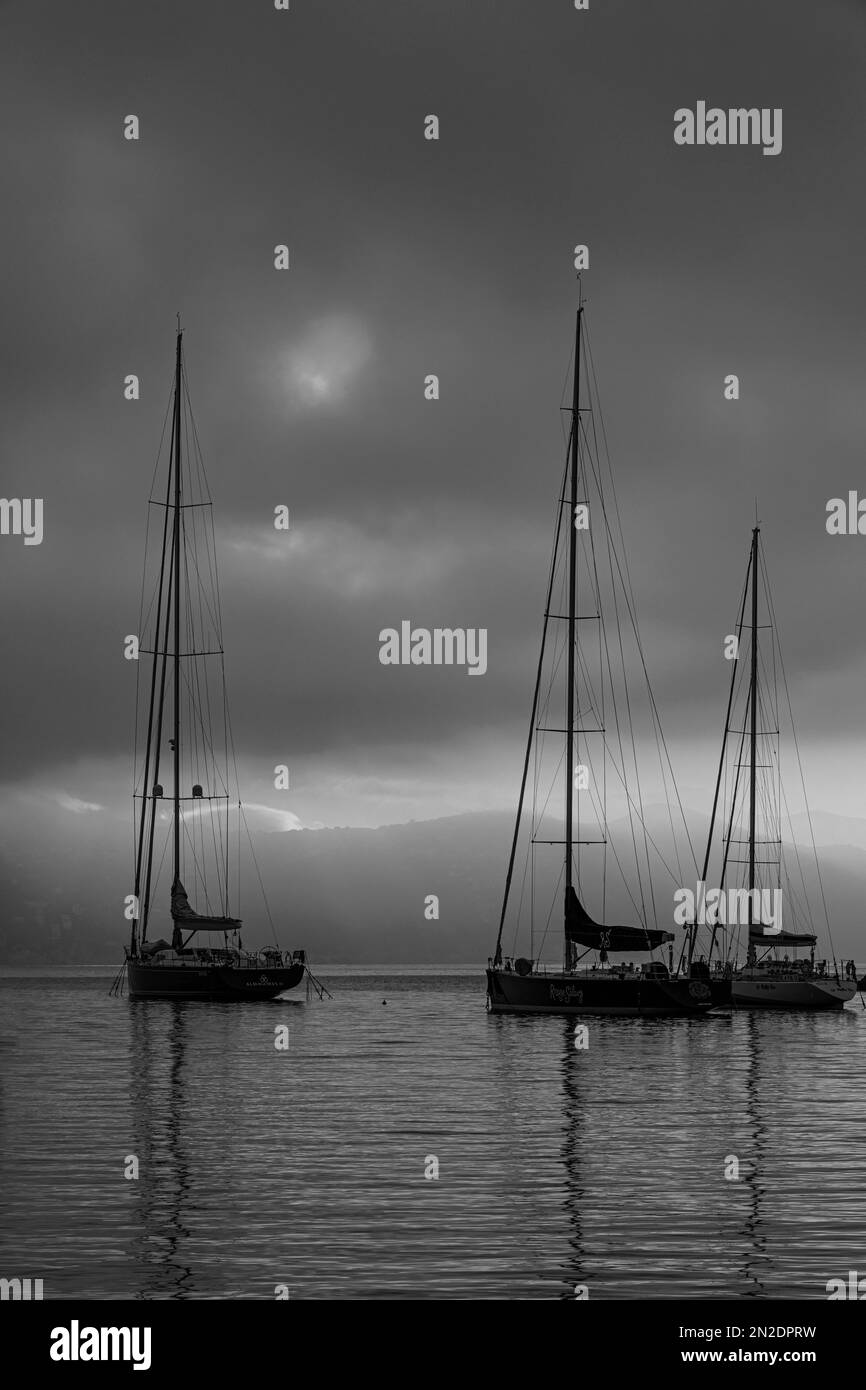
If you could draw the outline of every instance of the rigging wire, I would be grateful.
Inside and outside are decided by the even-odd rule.
[[[647,692],[655,721],[670,771],[671,779],[694,867],[696,872],[698,867],[689,829],[682,804],[666,740],[651,684],[637,622],[636,607],[615,482],[591,345],[591,340],[587,331],[586,338],[587,356],[593,380],[593,398],[598,410],[599,421],[614,507],[623,555],[623,562],[627,581],[626,602],[644,675]],[[595,432],[595,413],[592,414],[592,427]]]
[[[799,742],[794,724],[791,697],[781,646],[765,558],[762,550],[761,561],[766,597],[775,639],[778,649],[779,667],[782,674],[793,739],[810,836],[824,918],[834,966],[838,971],[822,875],[818,858],[810,807],[806,795],[805,780],[800,753]]]

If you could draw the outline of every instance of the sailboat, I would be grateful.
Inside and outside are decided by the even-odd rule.
[[[489,1012],[667,1016],[700,1014],[731,1003],[730,971],[698,959],[686,963],[683,950],[674,966],[673,902],[669,896],[671,922],[659,921],[653,867],[678,882],[649,828],[636,750],[636,704],[629,695],[624,650],[631,633],[636,643],[671,824],[673,854],[679,859],[680,833],[675,833],[669,798],[676,796],[686,840],[688,834],[647,673],[621,525],[581,301],[577,310],[570,420],[528,737],[495,951],[487,967],[487,1005]],[[608,879],[618,875],[637,922],[620,926],[607,910]],[[516,915],[515,939],[528,916],[530,954],[504,954],[503,937],[509,914]],[[562,957],[548,965],[542,956],[557,901],[562,902]],[[624,804],[625,831],[617,836],[607,814],[608,780]],[[550,823],[550,805],[564,766],[565,821]],[[514,874],[519,844],[527,838],[523,886],[514,911]],[[556,714],[554,691],[565,667],[565,724]],[[608,598],[616,625],[616,640],[608,643],[605,616]],[[535,907],[538,897],[553,904],[538,923]],[[531,810],[526,796],[531,761],[533,769]],[[565,853],[551,864],[550,845]],[[589,911],[593,892],[601,908]],[[650,958],[635,965],[634,955]]]
[[[300,984],[306,969],[305,952],[282,953],[277,944],[255,952],[242,948],[242,919],[230,910],[230,797],[229,762],[234,753],[227,704],[212,505],[190,405],[182,349],[182,332],[178,323],[167,482],[164,500],[149,500],[161,520],[161,539],[153,574],[155,593],[145,614],[143,598],[138,650],[139,692],[144,683],[147,698],[136,702],[144,754],[136,792],[134,893],[127,907],[132,931],[124,960],[131,999],[266,1000]],[[171,921],[171,939],[154,935],[155,901],[166,859],[171,868],[163,918]],[[167,732],[173,775],[172,795],[168,802],[160,779]],[[237,833],[245,816],[238,796]]]
[[[796,873],[789,872],[783,848],[783,811],[791,819],[781,773],[779,675],[784,683],[787,713],[805,803],[805,787],[766,566],[760,544],[760,525],[754,526],[735,636],[736,642],[721,751],[701,882],[706,886],[721,798],[723,810],[719,890],[705,890],[704,901],[713,905],[702,914],[713,933],[710,950],[733,964],[732,996],[735,1007],[756,1008],[840,1009],[859,989],[854,962],[836,960],[809,808],[806,802],[816,894],[821,904],[830,956],[816,961],[817,936],[805,875],[792,827],[790,856],[796,863]],[[740,661],[744,627],[749,628],[749,662]],[[759,593],[764,592],[764,613],[759,610]],[[751,622],[745,623],[748,602]]]

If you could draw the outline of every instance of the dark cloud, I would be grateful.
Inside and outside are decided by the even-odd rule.
[[[573,244],[590,243],[589,322],[641,618],[662,717],[691,779],[709,780],[725,701],[720,639],[733,623],[757,497],[801,732],[820,743],[819,767],[849,768],[824,782],[853,809],[859,792],[845,750],[860,742],[863,653],[859,624],[866,541],[825,536],[824,504],[863,478],[862,130],[866,129],[866,17],[856,4],[770,3],[594,3],[587,14],[559,4],[299,3],[286,14],[240,4],[17,6],[2,10],[3,243],[3,495],[45,498],[44,545],[0,538],[2,641],[0,763],[7,781],[44,780],[76,761],[78,797],[108,759],[122,778],[132,724],[130,673],[120,648],[138,610],[145,506],[170,383],[175,311],[183,311],[191,392],[217,509],[232,699],[241,754],[254,769],[287,747],[335,789],[320,811],[347,822],[362,817],[363,798],[429,780],[431,810],[496,800],[516,764],[531,682],[562,449],[560,406],[574,326]],[[489,673],[389,670],[378,665],[378,631],[408,618],[421,625],[487,626]],[[696,102],[784,108],[784,150],[675,148],[673,111]],[[276,503],[290,505],[294,531],[282,551],[269,524]],[[143,400],[125,404],[120,393],[127,372],[141,375]],[[142,120],[139,143],[122,140],[122,118],[132,111]],[[272,247],[289,243],[292,271],[273,271]],[[741,401],[722,400],[725,373],[741,376]],[[438,145],[421,138],[428,111],[442,119]],[[441,401],[423,401],[426,373],[441,376]]]

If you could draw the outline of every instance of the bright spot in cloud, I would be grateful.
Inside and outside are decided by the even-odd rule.
[[[94,803],[89,803],[79,799],[70,796],[64,792],[59,792],[56,797],[57,802],[61,808],[76,814],[97,812],[103,809],[101,805]]]
[[[329,395],[330,385],[327,377],[321,374],[313,374],[300,372],[297,379],[297,383],[302,392],[309,397],[321,399]]]
[[[366,329],[359,321],[343,316],[331,316],[311,323],[301,339],[290,349],[287,359],[287,374],[295,403],[310,408],[343,397],[355,379],[372,356],[372,346]]]
[[[303,824],[293,812],[281,810],[261,804],[243,802],[244,809],[247,813],[252,812],[257,813],[266,819],[271,824],[261,827],[281,831],[286,831],[304,829]]]
[[[259,829],[264,830],[291,831],[305,828],[299,818],[292,812],[257,803],[243,801],[243,808],[252,828],[259,822]],[[217,803],[204,802],[200,805],[181,812],[181,819],[185,821],[225,815],[225,806]],[[237,803],[229,807],[230,815],[237,816]],[[171,820],[170,813],[164,812],[159,819]]]

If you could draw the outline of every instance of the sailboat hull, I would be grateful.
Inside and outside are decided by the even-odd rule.
[[[738,1008],[792,1008],[814,1010],[841,1009],[856,994],[857,986],[855,981],[839,981],[834,978],[796,977],[778,979],[757,975],[736,975],[733,980],[732,994],[734,1006]]]
[[[148,964],[130,959],[128,963],[129,998],[134,999],[179,999],[217,1001],[269,1000],[297,986],[302,980],[305,967],[299,962],[286,967],[232,967],[213,965],[192,965],[176,966]]]
[[[716,1007],[729,1007],[731,1002],[731,980],[662,979],[630,975],[624,977],[614,972],[592,971],[556,974],[530,973],[524,975],[498,968],[488,968],[487,973],[489,1011],[496,1014],[517,1013],[640,1016],[677,1016],[703,1014]]]

